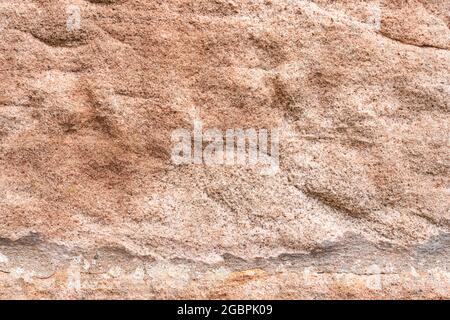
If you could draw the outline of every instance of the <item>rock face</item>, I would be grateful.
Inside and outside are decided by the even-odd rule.
[[[0,298],[276,298],[450,298],[450,203],[449,190],[450,56],[450,2],[446,0],[313,0],[164,0],[0,0]],[[258,165],[174,164],[172,133],[178,129],[192,130],[196,120],[204,129],[279,129],[279,170],[264,175]]]

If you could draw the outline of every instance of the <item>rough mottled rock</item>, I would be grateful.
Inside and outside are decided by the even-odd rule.
[[[0,298],[423,298],[450,298],[449,108],[450,104],[450,1],[444,0],[335,0],[200,0],[116,0],[0,0]],[[176,165],[171,161],[171,133],[178,128],[192,129],[194,120],[201,120],[204,128],[281,128],[279,172],[264,176],[258,166]],[[80,10],[79,26],[68,25],[69,7]]]

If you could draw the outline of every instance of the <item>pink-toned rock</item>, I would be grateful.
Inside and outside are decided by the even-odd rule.
[[[82,0],[0,0],[0,275],[0,298],[314,298],[450,298],[450,199],[449,195],[450,45],[450,3],[445,0],[316,1],[266,0],[170,0],[166,1]],[[171,159],[174,129],[192,130],[196,120],[206,129],[279,129],[279,170],[263,174],[260,165],[176,164]]]

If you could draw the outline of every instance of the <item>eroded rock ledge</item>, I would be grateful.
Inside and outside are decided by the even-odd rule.
[[[308,1],[270,0],[160,1],[8,0],[0,3],[0,298],[419,298],[450,298],[449,108],[450,104],[450,4],[446,0],[372,1]],[[195,119],[206,128],[280,128],[280,171],[263,176],[259,167],[239,166],[174,165],[171,159],[171,133],[180,127],[191,131]],[[79,26],[67,24],[73,9],[80,14]]]

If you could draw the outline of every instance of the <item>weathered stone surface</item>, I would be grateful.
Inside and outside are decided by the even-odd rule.
[[[317,1],[285,0],[173,0],[161,1],[139,0],[0,0],[0,298],[450,298],[449,108],[450,104],[450,2],[446,0]],[[201,120],[204,128],[281,128],[279,172],[264,176],[259,166],[175,165],[171,160],[171,133],[178,128],[192,129],[194,120]],[[80,14],[80,24],[70,25],[74,7]]]

